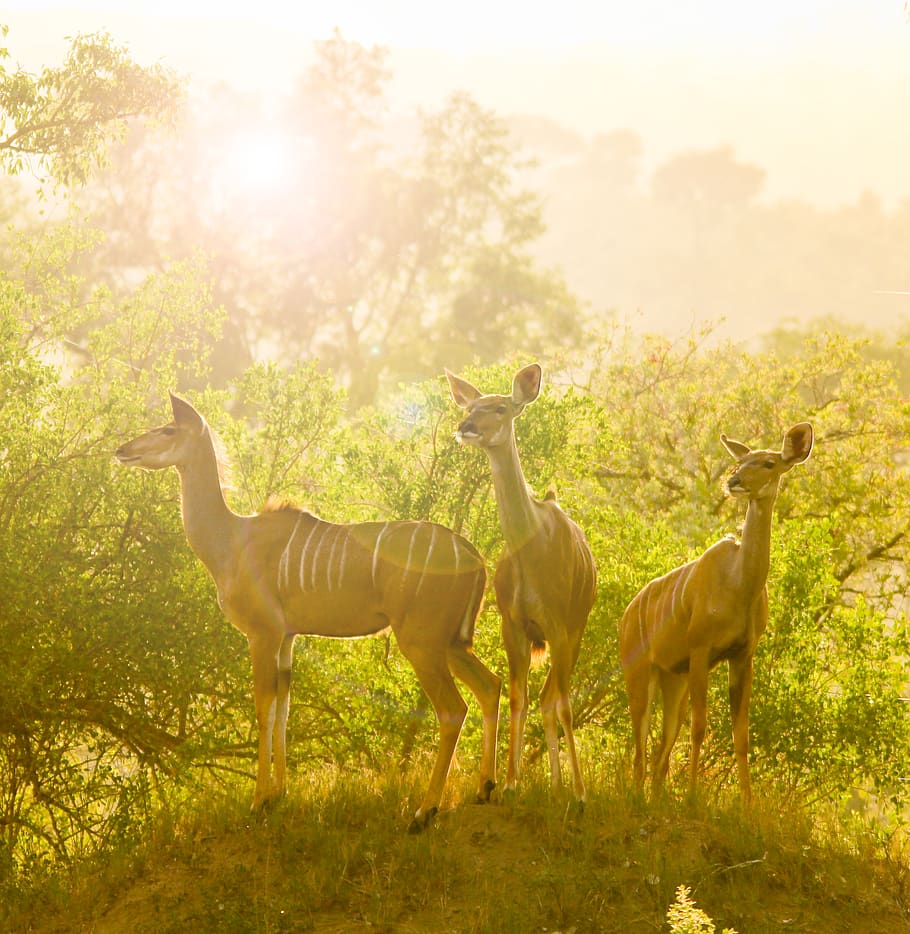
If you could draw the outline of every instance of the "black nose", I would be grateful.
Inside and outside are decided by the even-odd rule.
[[[742,487],[742,483],[736,474],[728,479],[727,483],[728,489],[732,490],[736,488]]]
[[[458,431],[464,434],[472,434],[477,432],[471,420],[467,419],[458,426]]]

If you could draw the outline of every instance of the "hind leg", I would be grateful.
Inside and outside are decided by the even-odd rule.
[[[439,741],[436,758],[427,790],[409,828],[409,833],[420,833],[437,812],[467,711],[467,705],[458,690],[448,664],[447,652],[428,652],[425,647],[405,644],[399,642],[402,652],[411,664],[425,693],[433,706],[439,725]]]
[[[478,802],[488,802],[496,782],[496,768],[497,740],[501,684],[501,679],[486,667],[469,648],[459,645],[449,649],[448,657],[451,670],[471,691],[477,699],[481,709],[483,720],[483,737],[478,796]]]
[[[688,677],[684,674],[679,675],[661,672],[659,677],[663,704],[663,728],[660,747],[654,762],[652,776],[652,793],[655,798],[659,796],[668,773],[671,753],[679,734],[688,701]]]
[[[561,785],[558,743],[558,726],[562,726],[567,756],[572,774],[574,795],[577,801],[584,802],[586,791],[575,741],[573,717],[570,694],[570,680],[578,652],[578,645],[571,646],[566,638],[551,638],[550,645],[551,667],[541,693],[540,699],[551,768],[551,787],[557,791]]]
[[[647,743],[650,725],[650,717],[657,680],[656,673],[646,661],[624,671],[632,724],[634,748],[633,784],[640,791],[643,787],[646,769],[647,755]]]

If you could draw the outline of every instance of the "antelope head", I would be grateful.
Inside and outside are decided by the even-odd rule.
[[[814,436],[812,426],[804,422],[791,427],[784,435],[781,451],[753,450],[741,442],[728,438],[725,434],[721,434],[721,442],[730,454],[737,462],[726,481],[726,489],[733,497],[752,500],[763,499],[776,495],[780,477],[794,466],[804,462],[812,451]]]
[[[459,425],[455,433],[457,439],[460,443],[485,448],[492,448],[507,443],[512,435],[512,424],[526,406],[537,398],[541,387],[542,373],[540,365],[533,363],[521,369],[513,379],[511,395],[483,394],[470,383],[447,370],[445,371],[453,398],[457,405],[466,410],[467,416]]]
[[[152,429],[118,448],[115,455],[121,464],[152,470],[162,469],[172,466],[179,467],[188,461],[196,443],[206,430],[206,422],[190,404],[171,393],[170,398],[174,420],[166,425]]]

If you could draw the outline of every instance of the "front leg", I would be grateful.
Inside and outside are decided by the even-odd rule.
[[[709,651],[706,647],[691,650],[689,661],[689,675],[688,680],[691,709],[691,748],[689,768],[689,779],[690,793],[696,789],[698,765],[707,725],[707,705],[709,662]]]
[[[502,631],[509,669],[509,694],[510,716],[509,744],[505,786],[505,791],[514,791],[520,778],[524,733],[527,714],[529,704],[528,681],[531,653],[531,644],[524,631],[501,606]]]
[[[256,787],[252,810],[259,810],[276,796],[271,777],[272,741],[277,719],[277,704],[279,677],[279,655],[283,639],[270,631],[249,637],[253,674],[253,692],[258,730],[258,761]],[[279,771],[284,774],[283,762]]]
[[[748,761],[750,744],[749,733],[749,713],[753,676],[753,656],[749,654],[742,659],[731,660],[729,664],[729,691],[734,749],[742,798],[747,807],[751,802],[751,787]]]
[[[274,782],[272,792],[276,797],[284,794],[286,789],[286,735],[289,710],[293,655],[295,635],[290,633],[284,637],[279,650],[277,677],[276,713],[273,731],[273,756]]]

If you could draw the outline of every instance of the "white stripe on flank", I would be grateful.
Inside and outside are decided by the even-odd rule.
[[[289,558],[292,543],[296,535],[303,517],[300,513],[280,559],[278,567],[278,590],[282,591],[282,576],[284,579],[284,589],[287,590],[289,582]]]
[[[375,542],[372,560],[371,575],[371,580],[374,590],[376,586],[376,573],[379,556],[379,549],[380,543],[388,528],[389,524],[385,523],[379,533]]]
[[[648,636],[645,626],[647,619],[647,613],[650,600],[651,586],[649,583],[646,587],[642,596],[644,598],[639,601],[639,625],[642,649],[646,649],[649,644]]]
[[[437,528],[435,525],[431,525],[431,535],[429,545],[428,545],[423,568],[420,579],[415,590],[415,597],[418,595],[428,569],[429,563],[437,533]]]
[[[299,586],[301,591],[305,591],[305,558],[310,541],[317,528],[321,525],[320,521],[313,517],[313,525],[309,533],[302,546],[299,561]]]
[[[336,586],[338,590],[342,588],[345,568],[347,548],[351,537],[348,530],[343,530],[344,540],[339,563],[339,567]]]
[[[329,529],[334,528],[327,523],[323,523],[320,536],[314,550],[310,568],[310,590],[316,590],[316,578],[318,567],[318,557],[326,538]]]
[[[416,538],[422,525],[416,524],[409,543],[408,552],[405,567],[405,573],[402,577],[402,587],[406,586],[406,575],[412,571],[412,557]],[[424,573],[421,570],[421,581]],[[419,581],[418,583],[418,590],[419,588]]]
[[[679,587],[685,575],[684,571],[677,574],[672,591],[671,597],[670,614],[672,618],[676,618],[676,611]]]
[[[473,628],[475,621],[474,610],[479,604],[479,600],[482,595],[482,588],[481,579],[478,575],[477,584],[472,595],[473,601],[463,617],[460,633],[461,638],[464,643],[469,644],[473,641]]]
[[[460,543],[457,534],[451,534],[450,538],[453,546],[455,566],[450,583],[450,592],[457,586],[460,566],[460,552],[459,547]]]
[[[328,591],[332,591],[332,566],[336,549],[341,531],[341,526],[334,526],[335,534],[332,541],[332,545],[329,554],[326,571],[327,587]]]

